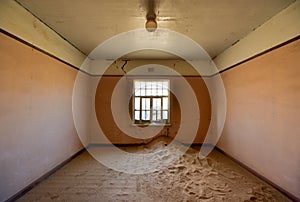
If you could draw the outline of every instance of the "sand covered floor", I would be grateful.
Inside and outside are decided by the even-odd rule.
[[[127,171],[131,169],[142,170],[148,168],[158,167],[152,173],[142,174],[131,174],[115,171],[101,164],[97,161],[86,151],[39,184],[21,198],[18,201],[130,201],[153,201],[155,202],[166,201],[174,202],[181,201],[277,201],[282,202],[290,200],[271,186],[256,177],[219,152],[215,150],[206,158],[201,160],[198,157],[199,149],[195,148],[189,148],[185,154],[181,155],[177,159],[176,154],[182,149],[182,145],[173,144],[166,146],[170,141],[167,139],[158,139],[149,145],[134,147],[127,147],[122,149],[132,154],[143,154],[152,153],[147,162],[133,159],[120,158],[114,153],[109,153],[110,147],[95,147],[93,150],[109,157],[113,156],[116,164],[120,164],[125,161],[131,161],[126,167]],[[163,161],[169,164],[162,164]]]

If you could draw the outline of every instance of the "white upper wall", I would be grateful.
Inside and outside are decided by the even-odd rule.
[[[300,1],[298,0],[279,13],[242,39],[237,43],[220,54],[214,59],[214,61],[219,70],[223,70],[247,59],[269,49],[287,41],[300,35]]]
[[[0,7],[0,28],[20,38],[74,66],[80,68],[86,56],[65,40],[54,31],[35,17],[15,1],[7,0],[1,0]],[[213,60],[219,70],[223,70],[247,59],[299,35],[300,33],[300,0],[298,0],[279,13],[235,44],[227,49]],[[192,75],[196,73],[190,68],[191,72],[185,72],[186,75]]]
[[[16,2],[11,0],[1,0],[0,5],[0,27],[4,30],[33,45],[55,56],[68,63],[77,67],[80,67],[86,55],[83,54],[73,46],[65,40],[54,31],[35,17],[25,9]]]

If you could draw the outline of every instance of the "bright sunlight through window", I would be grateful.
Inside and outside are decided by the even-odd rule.
[[[134,80],[134,91],[133,108],[134,124],[165,124],[169,123],[169,80]]]

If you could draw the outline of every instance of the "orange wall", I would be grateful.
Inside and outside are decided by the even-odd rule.
[[[223,73],[222,76],[227,95],[227,116],[225,126],[218,147],[233,157],[297,197],[300,198],[300,129],[299,125],[300,121],[300,41],[298,40],[247,62]]]
[[[0,34],[0,52],[1,64],[0,73],[0,105],[1,106],[0,117],[0,202],[7,199],[31,183],[80,150],[82,146],[79,140],[73,123],[72,110],[72,91],[74,81],[77,71],[66,65],[3,34]]]
[[[115,76],[111,76],[105,77],[105,76],[101,78],[98,86],[96,95],[95,100],[95,106],[98,120],[103,132],[108,138],[112,143],[119,144],[127,144],[147,142],[148,140],[139,139],[130,137],[120,130],[114,121],[111,110],[111,100],[112,94],[117,83],[121,77]],[[201,77],[184,77],[191,86],[197,98],[198,106],[200,110],[200,124],[198,130],[197,135],[194,141],[196,143],[202,143],[204,139],[208,129],[210,122],[211,113],[210,102],[208,91],[204,82]],[[169,129],[169,136],[174,137],[179,129],[181,118],[181,110],[177,99],[186,99],[184,96],[177,98],[174,95],[170,97],[171,102],[170,117],[171,125]],[[185,90],[179,83],[179,78],[171,77],[170,80],[170,84],[171,90],[178,92],[185,91]],[[130,95],[132,88],[132,80],[129,80],[123,84],[122,83],[123,88],[122,92],[129,93]],[[161,133],[153,134],[154,135],[166,134],[167,132],[166,128],[159,132]],[[137,132],[139,130],[137,126],[131,126],[131,119],[128,122],[128,127],[135,127]],[[126,102],[126,100],[122,100],[122,96],[119,102]],[[128,111],[125,112],[130,111],[130,106],[127,106]],[[120,111],[119,113],[125,113]]]

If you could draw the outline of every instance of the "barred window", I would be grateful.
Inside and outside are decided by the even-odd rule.
[[[134,80],[134,88],[133,111],[133,119],[135,124],[145,124],[156,123],[165,124],[169,123],[169,80]]]

